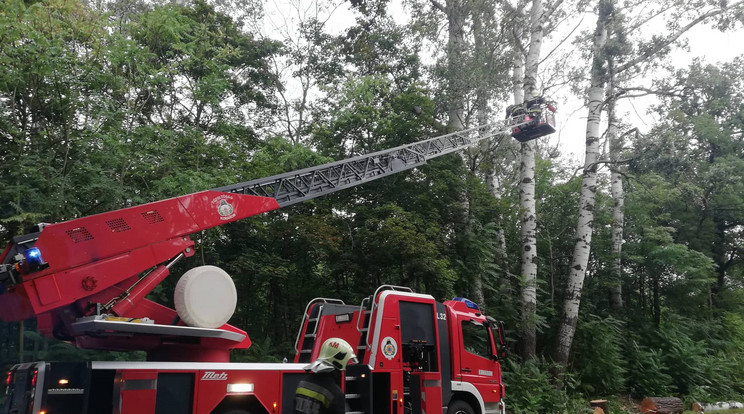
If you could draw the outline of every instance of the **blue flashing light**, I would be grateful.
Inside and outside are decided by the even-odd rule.
[[[27,249],[24,253],[27,263],[31,266],[37,266],[43,264],[43,260],[42,258],[40,249],[35,247]]]
[[[468,299],[461,297],[456,297],[452,299],[454,300],[452,301],[457,301],[465,303],[468,308],[480,311],[479,306],[474,302]]]

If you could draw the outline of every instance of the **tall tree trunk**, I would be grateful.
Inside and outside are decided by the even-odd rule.
[[[653,301],[653,315],[654,325],[658,330],[660,327],[660,282],[658,274],[652,277],[652,281],[653,285],[652,287]]]
[[[499,212],[497,217],[499,229],[498,229],[496,237],[496,247],[497,249],[495,258],[498,265],[503,269],[509,269],[507,248],[503,223],[503,215]],[[494,173],[488,177],[487,186],[489,190],[497,200],[501,200],[503,196],[502,191],[502,186],[500,177]]]
[[[457,131],[464,129],[464,103],[466,78],[463,69],[463,65],[466,48],[465,35],[466,8],[462,0],[448,0],[445,7],[433,0],[433,4],[447,15],[448,23],[448,33],[447,56],[448,66],[447,83],[447,99],[448,125],[450,130]]]
[[[524,57],[522,53],[515,50],[512,65],[512,91],[514,99],[514,103],[517,104],[524,102],[524,74],[525,68]]]
[[[713,260],[715,264],[716,274],[716,281],[711,290],[712,292],[713,305],[719,308],[722,304],[722,300],[721,295],[724,290],[727,270],[729,266],[729,260],[727,256],[726,231],[728,227],[723,218],[715,211],[712,212],[712,220],[715,226],[714,237],[713,237],[711,250],[713,254]]]
[[[447,16],[448,25],[446,95],[447,99],[448,127],[449,131],[459,131],[464,129],[465,125],[464,119],[465,95],[467,88],[467,80],[464,64],[467,45],[465,39],[465,26],[468,10],[463,0],[448,0],[445,5],[435,0],[430,0],[432,5]],[[474,274],[471,292],[477,303],[484,303],[483,296],[482,274]],[[468,194],[462,193],[462,203],[466,221],[463,227],[467,232],[470,225],[471,211],[470,198]],[[463,159],[467,164],[469,152],[460,152]]]
[[[489,119],[489,112],[488,103],[490,92],[489,94],[488,86],[482,79],[478,79],[476,85],[475,91],[476,95],[475,105],[477,125],[484,125],[488,123]],[[484,50],[484,33],[482,17],[480,10],[474,10],[472,14],[473,28],[473,32],[475,44],[475,54],[480,56]],[[487,185],[489,184],[489,178],[495,175],[494,171],[493,162],[486,160],[490,153],[491,139],[485,139],[480,141],[477,151],[477,155],[481,160],[485,160],[486,169],[485,173]],[[483,289],[485,275],[485,271],[481,270],[475,276],[473,291],[473,299],[478,303],[485,304],[484,290]],[[486,68],[476,68],[482,70],[486,70]],[[485,134],[485,130],[480,133]]]
[[[479,151],[485,165],[484,174],[485,183],[488,190],[498,201],[503,198],[501,178],[496,167],[495,145],[492,139],[480,141]],[[473,10],[472,17],[476,56],[482,57],[483,61],[478,69],[481,73],[486,73],[491,70],[492,63],[490,59],[485,57],[492,54],[488,48],[486,38],[488,34],[484,26],[486,10],[491,8],[486,3],[478,4],[478,10]],[[492,96],[493,85],[488,81],[488,77],[480,75],[476,89],[476,102],[478,125],[489,124],[491,113],[489,106],[489,100]],[[503,228],[503,218],[500,213],[497,218],[498,230],[496,237],[496,248],[495,257],[497,264],[504,269],[508,269],[505,235]]]
[[[533,359],[536,354],[536,308],[537,304],[536,289],[537,278],[536,219],[535,180],[535,154],[533,141],[521,143],[520,182],[521,239],[522,244],[521,255],[521,274],[524,279],[524,284],[522,291],[523,310],[522,354],[525,359]],[[542,0],[533,0],[530,16],[530,43],[525,62],[525,69],[523,87],[523,96],[531,97],[537,95],[536,80],[543,36],[543,5]]]
[[[611,73],[608,85],[608,138],[610,151],[611,191],[613,202],[612,241],[612,255],[613,259],[612,272],[609,289],[610,306],[615,312],[623,309],[622,286],[623,277],[622,258],[622,250],[624,234],[624,207],[625,203],[623,181],[618,161],[622,147],[622,143],[617,135],[616,102],[613,77]]]
[[[612,0],[599,0],[599,14],[593,38],[593,61],[591,71],[591,85],[588,92],[588,112],[586,134],[586,149],[580,198],[575,243],[569,277],[565,292],[563,309],[556,343],[553,354],[554,360],[564,369],[567,365],[576,328],[583,284],[590,254],[594,215],[595,199],[597,187],[597,163],[599,156],[599,139],[600,121],[604,96],[605,75],[602,54],[607,38],[607,27],[612,17],[613,11]]]
[[[536,294],[537,271],[536,234],[535,185],[534,181],[535,169],[535,154],[532,142],[521,143],[520,184],[521,236],[522,245],[521,258],[521,273],[524,280],[522,290],[522,356],[526,359],[533,359],[536,354],[536,326],[535,322],[537,301]]]

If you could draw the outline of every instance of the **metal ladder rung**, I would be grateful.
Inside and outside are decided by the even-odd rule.
[[[346,399],[352,399],[361,398],[361,394],[346,394]]]
[[[317,334],[308,334],[304,335],[304,338],[313,338],[317,337]]]
[[[365,412],[363,411],[346,411],[345,414],[365,414]]]
[[[304,349],[299,352],[301,353],[312,353],[312,349]]]

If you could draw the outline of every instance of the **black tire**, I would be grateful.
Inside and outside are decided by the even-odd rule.
[[[250,412],[246,410],[240,409],[233,409],[220,413],[223,414],[250,414]]]
[[[447,414],[475,414],[475,410],[471,406],[470,404],[462,400],[453,400],[449,405],[447,410]]]

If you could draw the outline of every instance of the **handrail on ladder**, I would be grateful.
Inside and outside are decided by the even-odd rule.
[[[371,344],[369,341],[369,331],[372,320],[371,316],[374,312],[377,306],[378,301],[377,300],[379,295],[382,291],[389,290],[408,292],[413,292],[412,288],[393,285],[381,285],[372,296],[364,298],[360,306],[360,315],[357,324],[357,331],[361,334],[366,327],[367,331],[365,342],[366,346],[370,348]],[[365,303],[370,300],[373,302],[370,310],[370,318],[367,325],[360,328],[360,320],[363,325],[365,307]]]
[[[319,303],[324,303],[322,304],[331,303],[345,305],[344,301],[339,299],[327,298],[318,297],[311,300],[306,307],[304,312],[303,319],[300,326],[296,340],[295,347],[296,352],[300,353],[301,350],[299,348],[303,330],[305,327],[305,323],[309,318],[309,314],[310,310],[314,304]],[[317,334],[318,324],[317,322],[314,329],[311,334]],[[318,320],[322,312],[322,307],[318,314]]]

